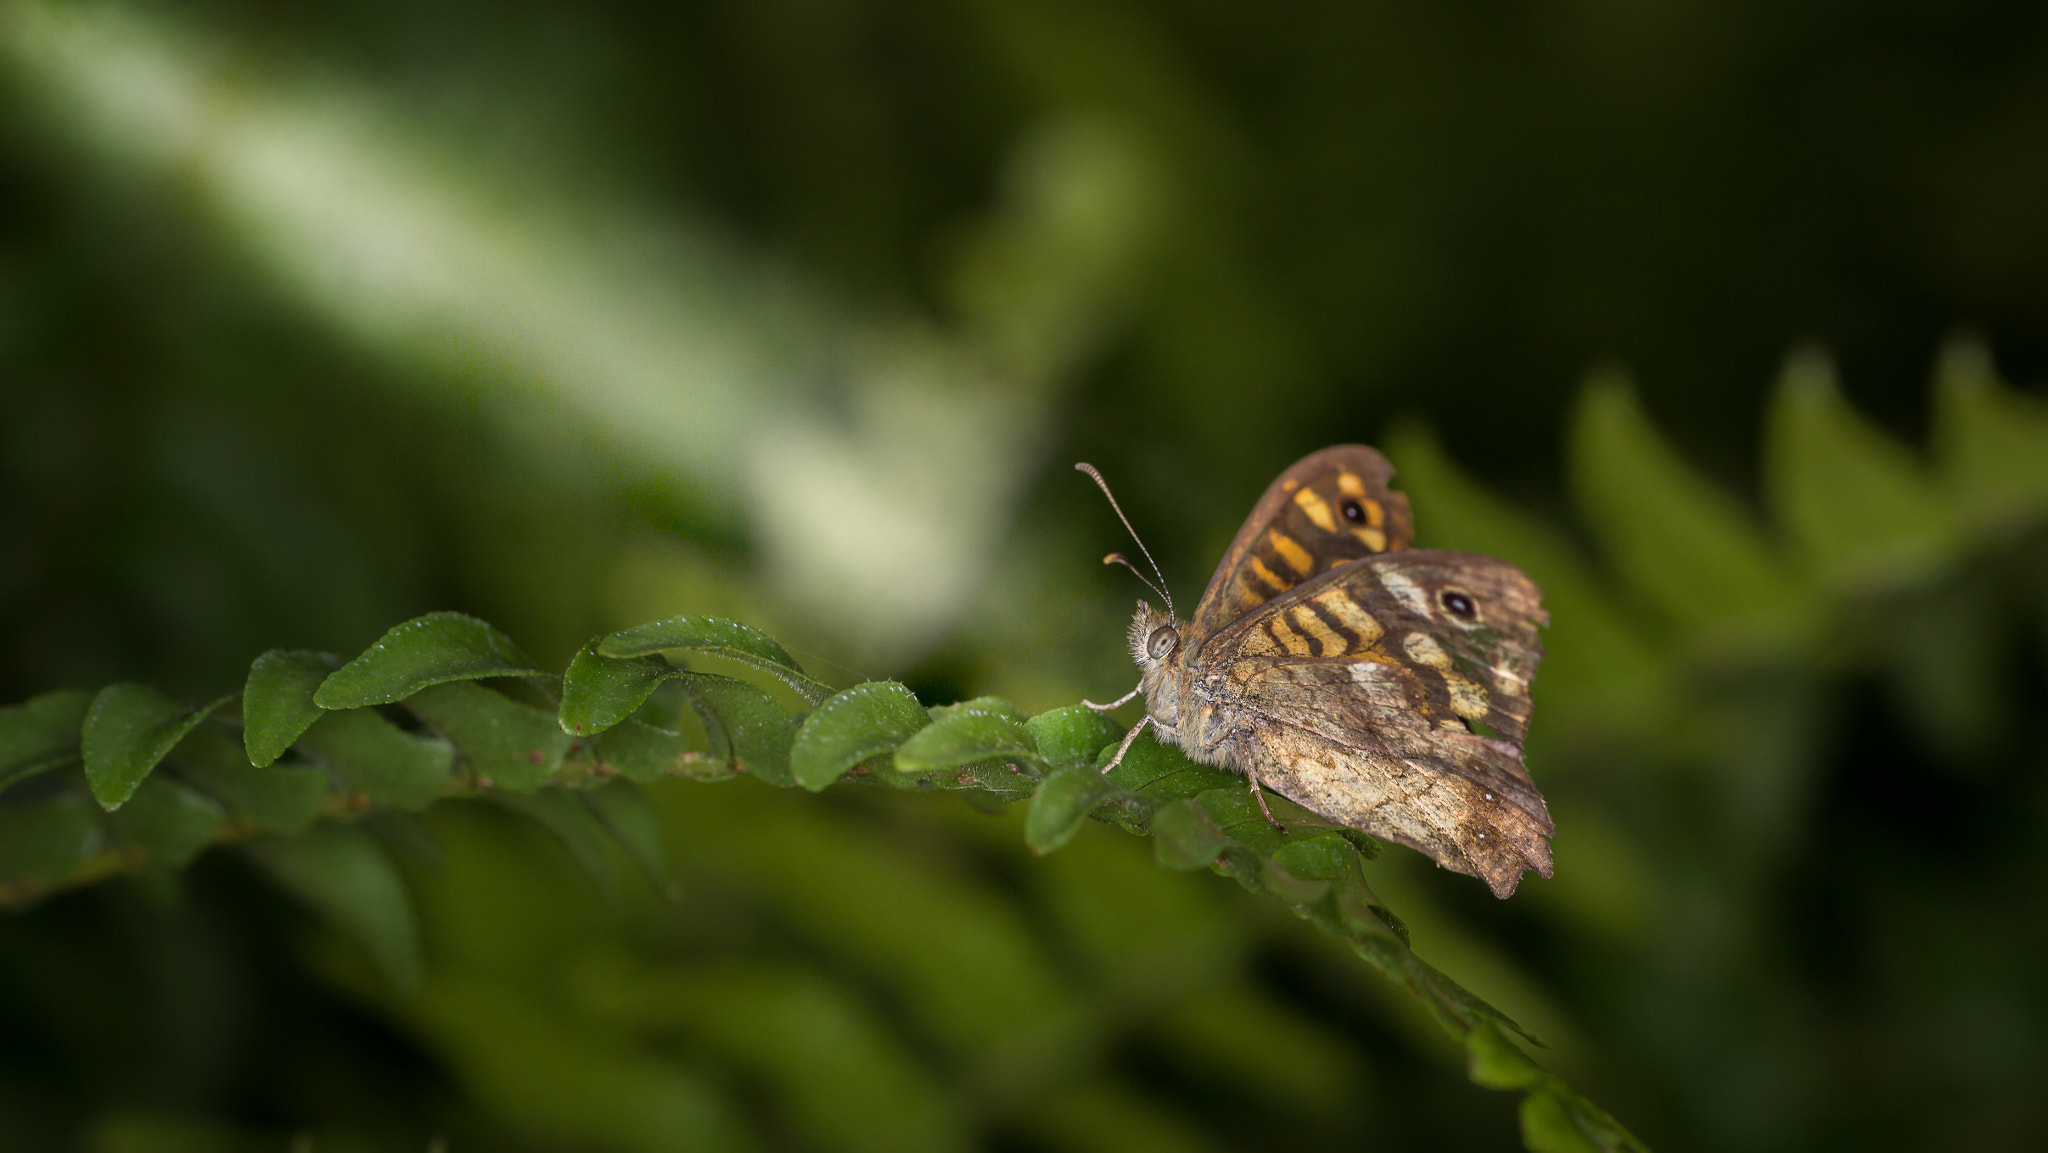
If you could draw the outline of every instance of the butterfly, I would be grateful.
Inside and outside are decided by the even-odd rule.
[[[1423,851],[1445,868],[1482,878],[1499,898],[1511,895],[1527,869],[1551,877],[1553,821],[1521,758],[1545,614],[1537,585],[1511,564],[1474,552],[1409,549],[1413,523],[1405,495],[1389,489],[1393,467],[1371,447],[1343,444],[1313,453],[1286,470],[1270,485],[1234,539],[1187,624],[1174,617],[1170,595],[1164,613],[1141,599],[1128,636],[1140,679],[1147,710],[1110,765],[1147,725],[1194,760],[1242,772],[1269,821],[1262,785],[1330,821]]]

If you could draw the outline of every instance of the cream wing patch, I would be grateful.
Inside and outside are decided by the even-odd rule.
[[[1433,638],[1423,633],[1408,633],[1402,640],[1402,646],[1409,658],[1418,664],[1446,672],[1451,668],[1451,657]]]
[[[1427,620],[1432,618],[1428,596],[1421,587],[1406,575],[1389,567],[1378,570],[1376,574],[1384,588],[1401,602],[1403,606],[1420,619]]]

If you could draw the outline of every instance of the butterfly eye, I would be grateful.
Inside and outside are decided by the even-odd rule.
[[[1363,505],[1356,498],[1346,498],[1341,504],[1340,508],[1342,514],[1347,521],[1354,523],[1365,523],[1368,518]]]
[[[1161,626],[1152,633],[1148,641],[1147,650],[1152,660],[1161,660],[1171,651],[1179,639],[1173,626]]]
[[[1449,590],[1440,594],[1440,602],[1446,610],[1457,616],[1469,619],[1476,617],[1476,606],[1471,597],[1461,591]]]

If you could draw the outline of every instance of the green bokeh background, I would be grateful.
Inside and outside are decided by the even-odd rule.
[[[1828,554],[1774,448],[1835,395],[1959,487],[1974,448],[1941,455],[1934,372],[1981,379],[1983,351],[2037,399],[2048,345],[2048,13],[2024,4],[1286,5],[800,0],[672,5],[4,3],[0,35],[0,700],[130,678],[210,700],[275,645],[356,652],[405,617],[447,607],[486,616],[555,668],[592,634],[675,613],[732,615],[774,634],[831,683],[901,677],[929,704],[994,692],[1032,711],[1124,692],[1131,580],[1094,562],[1126,541],[1073,460],[1105,471],[1185,602],[1268,479],[1304,452],[1347,440],[1385,445],[1413,489],[1422,544],[1489,547],[1543,578],[1556,614],[1529,753],[1558,821],[1558,876],[1504,902],[1398,848],[1371,866],[1424,956],[1553,1042],[1545,1060],[1657,1149],[2036,1148],[2048,1141],[2043,716],[2048,563],[2039,513],[1921,504],[1912,459],[1856,490],[1897,555]],[[678,883],[603,890],[539,829],[487,805],[371,822],[407,869],[428,967],[409,993],[232,852],[71,893],[0,921],[0,1146],[30,1149],[948,1149],[1507,1148],[1515,1102],[1475,1087],[1420,1010],[1339,946],[1218,877],[1157,870],[1143,842],[1102,826],[1042,860],[1024,850],[1019,819],[935,796],[779,793],[743,781],[656,789]],[[1664,489],[1627,484],[1631,452],[1666,462],[1651,427],[1695,470]],[[1712,484],[1707,529],[1680,498]]]

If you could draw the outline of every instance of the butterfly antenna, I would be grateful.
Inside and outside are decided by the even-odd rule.
[[[1164,589],[1165,579],[1161,570],[1123,512],[1106,482],[1100,473],[1093,465],[1084,462],[1075,464],[1076,469],[1085,473],[1097,484],[1158,577],[1158,583],[1149,580],[1121,554],[1113,553],[1103,559],[1105,564],[1122,563],[1137,575],[1165,601],[1170,616],[1176,616],[1170,594]]]
[[[1161,587],[1139,570],[1122,553],[1110,553],[1103,558],[1103,564],[1120,564],[1129,569],[1145,584],[1166,601],[1171,613],[1171,602],[1170,597]]]

